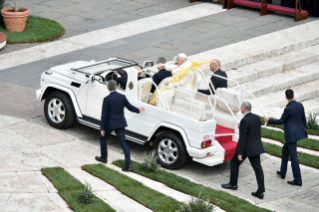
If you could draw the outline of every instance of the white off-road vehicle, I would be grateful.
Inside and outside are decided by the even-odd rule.
[[[41,75],[41,88],[35,92],[39,102],[45,100],[44,109],[45,116],[50,125],[56,128],[62,129],[70,127],[77,122],[96,129],[100,129],[101,112],[103,99],[110,93],[106,87],[109,80],[115,79],[114,71],[118,72],[121,76],[122,82],[116,91],[127,96],[129,102],[137,107],[144,107],[146,111],[139,114],[132,113],[125,109],[125,114],[128,124],[126,131],[126,139],[142,145],[151,144],[156,149],[160,164],[164,167],[170,169],[179,169],[186,163],[188,158],[211,167],[231,159],[234,153],[238,139],[238,124],[241,118],[240,107],[242,100],[240,93],[246,92],[238,85],[231,89],[217,89],[214,95],[207,96],[197,92],[200,82],[206,82],[208,87],[209,82],[201,70],[197,70],[192,89],[180,87],[175,89],[171,88],[158,94],[156,105],[150,105],[149,101],[152,96],[151,87],[154,86],[158,89],[149,76],[155,73],[157,69],[148,68],[141,70],[146,78],[138,80],[138,71],[133,67],[138,64],[128,60],[117,58],[111,58],[102,62],[89,61],[79,61],[53,67]]]

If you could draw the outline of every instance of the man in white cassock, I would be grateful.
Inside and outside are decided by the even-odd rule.
[[[160,69],[161,68],[171,72],[173,77],[175,75],[183,68],[186,67],[191,66],[191,62],[189,61],[188,60],[187,55],[183,53],[180,53],[176,58],[176,63],[170,63],[162,64],[158,64],[158,68]],[[173,88],[182,87],[188,87],[192,89],[193,87],[193,80],[194,74],[191,70],[189,73],[180,80],[178,82],[170,83],[168,82],[169,78],[166,78],[160,83],[159,88],[163,87],[164,86],[168,86]]]

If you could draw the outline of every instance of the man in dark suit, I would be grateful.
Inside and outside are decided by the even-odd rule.
[[[166,69],[161,67],[159,71],[155,74],[154,74],[152,78],[154,83],[157,85],[159,85],[162,80],[168,77],[171,77],[172,75],[171,71],[166,71]],[[166,59],[164,57],[160,57],[157,62],[157,64],[164,64],[166,63]],[[155,90],[156,89],[154,85],[152,85],[151,92],[153,93]]]
[[[241,107],[241,111],[244,116],[241,121],[239,127],[240,134],[238,143],[233,157],[230,162],[231,169],[230,180],[229,184],[222,184],[222,188],[228,189],[237,190],[238,177],[239,169],[240,164],[248,157],[256,176],[257,180],[258,188],[256,192],[252,192],[252,195],[261,199],[263,199],[265,190],[263,169],[262,168],[260,158],[260,154],[264,153],[264,149],[261,140],[261,124],[259,116],[251,113],[251,104],[248,102],[243,102]]]
[[[112,80],[116,81],[119,85],[120,83],[121,88],[125,90],[126,88],[127,79],[127,75],[125,71],[123,70],[120,70],[116,71],[114,71],[114,75],[117,77],[112,76]],[[142,68],[139,66],[134,66],[135,69],[138,75],[138,80],[144,79],[145,78],[141,76],[142,72]],[[118,71],[121,72],[119,74]],[[120,75],[122,74],[123,76]]]
[[[294,100],[294,95],[293,90],[289,89],[285,91],[286,98],[288,101],[288,103],[284,111],[284,112],[279,120],[273,120],[268,118],[270,117],[265,117],[264,120],[270,124],[284,124],[285,143],[282,148],[282,159],[280,171],[277,171],[277,174],[283,179],[285,178],[287,170],[287,166],[289,157],[290,155],[291,164],[294,180],[286,182],[289,184],[301,186],[302,182],[300,170],[297,153],[297,141],[301,140],[308,137],[305,127],[306,125],[306,120],[304,108],[302,104]]]
[[[126,166],[121,170],[126,171],[132,171],[130,156],[130,151],[125,139],[125,127],[127,127],[127,123],[124,114],[124,109],[125,107],[132,112],[139,113],[145,110],[143,107],[137,108],[131,105],[127,99],[126,96],[118,93],[116,91],[117,86],[115,81],[112,80],[108,82],[108,87],[107,87],[110,92],[108,96],[104,98],[103,103],[101,119],[101,123],[100,130],[101,130],[100,137],[101,157],[96,156],[96,160],[107,164],[107,147],[106,140],[111,133],[111,132],[115,131],[125,156]]]
[[[224,71],[220,70],[220,61],[215,59],[210,64],[210,70],[215,74],[213,75],[212,75],[211,79],[210,79],[216,91],[217,88],[227,88],[227,81],[228,80],[217,77],[218,76],[222,76],[220,77],[227,78],[227,74]],[[197,91],[199,92],[207,95],[211,95],[210,89],[204,90],[201,89]],[[209,85],[212,92],[213,95],[215,93],[214,90],[211,85]],[[216,76],[214,75],[218,75]]]

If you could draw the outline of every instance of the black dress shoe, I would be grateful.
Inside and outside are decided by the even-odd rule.
[[[278,175],[283,179],[285,179],[285,175],[284,177],[280,171],[275,172],[278,174],[276,175]]]
[[[264,194],[262,193],[253,192],[250,194],[253,194],[251,195],[260,199],[263,199],[264,198]]]
[[[122,171],[127,171],[125,172],[132,171],[133,170],[131,166],[124,166],[126,167],[122,168]]]
[[[100,157],[96,156],[95,159],[100,162],[105,163],[107,163],[107,160],[102,158],[103,157]]]
[[[236,186],[234,186],[229,183],[227,184],[222,184],[221,186],[226,189],[237,190],[238,187]]]
[[[297,182],[293,180],[294,181],[289,181],[286,183],[293,185],[302,186],[302,182]]]

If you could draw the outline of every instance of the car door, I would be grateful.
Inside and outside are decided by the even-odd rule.
[[[90,82],[89,83],[88,94],[87,103],[87,107],[86,109],[88,118],[89,117],[97,120],[101,120],[101,115],[103,100],[105,97],[109,95],[109,92],[107,88],[106,83],[101,83],[95,80],[96,81]]]

